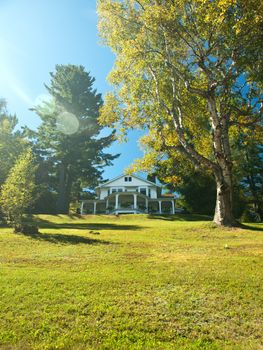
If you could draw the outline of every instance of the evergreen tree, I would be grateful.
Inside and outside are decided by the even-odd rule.
[[[262,173],[263,165],[263,149],[261,145],[261,135],[257,133],[254,129],[247,129],[246,132],[240,132],[233,143],[233,152],[234,174],[240,185],[240,191],[242,192],[246,202],[246,215],[244,215],[244,220],[253,220],[260,221],[263,217],[263,171]]]
[[[51,97],[51,101],[36,107],[35,110],[42,120],[42,123],[38,130],[37,137],[37,151],[43,161],[48,167],[49,172],[47,186],[49,190],[57,192],[57,213],[68,213],[70,202],[80,192],[83,187],[94,187],[100,181],[104,166],[111,165],[111,161],[116,157],[102,150],[110,146],[113,141],[114,137],[113,133],[105,137],[100,137],[102,128],[98,123],[99,110],[103,102],[101,96],[93,87],[95,79],[90,76],[90,74],[85,71],[83,66],[67,65],[57,65],[54,73],[51,73],[51,85],[46,87]]]
[[[258,145],[254,145],[247,149],[245,153],[245,157],[246,161],[243,166],[244,176],[241,183],[246,196],[248,202],[251,206],[252,210],[252,215],[256,221],[262,221],[263,217],[263,176],[262,172],[263,166],[263,153],[262,146]]]

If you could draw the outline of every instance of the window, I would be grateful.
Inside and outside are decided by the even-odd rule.
[[[140,188],[140,193],[144,195],[147,195],[147,191],[146,188]]]
[[[132,177],[131,176],[127,176],[124,178],[125,182],[132,182]]]
[[[112,193],[121,192],[123,192],[123,189],[121,188],[112,188]]]

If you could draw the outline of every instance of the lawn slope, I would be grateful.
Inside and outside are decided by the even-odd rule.
[[[0,349],[160,349],[187,350],[202,349],[213,350],[220,349],[253,350],[262,349],[262,279],[263,227],[259,224],[247,229],[218,229],[210,222],[193,216],[149,217],[142,215],[113,217],[105,216],[88,216],[83,218],[64,216],[49,216],[41,215],[37,217],[40,227],[40,234],[29,236],[12,234],[10,228],[0,227]]]

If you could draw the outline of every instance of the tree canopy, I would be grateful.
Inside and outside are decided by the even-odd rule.
[[[232,153],[233,141],[241,131],[248,136],[255,133],[259,141],[262,136],[261,122],[262,114],[262,47],[259,43],[263,40],[263,18],[262,3],[255,0],[242,1],[222,0],[217,1],[197,0],[169,0],[165,1],[129,0],[118,1],[112,0],[100,0],[98,4],[100,34],[107,45],[111,47],[116,56],[115,66],[108,79],[115,87],[115,91],[106,95],[105,104],[101,110],[101,123],[116,127],[125,132],[130,128],[142,128],[149,131],[142,141],[145,151],[145,158],[136,164],[145,169],[153,167],[164,159],[186,157],[196,168],[211,172],[216,180],[217,194],[214,221],[221,225],[237,225],[233,215],[233,168]]]

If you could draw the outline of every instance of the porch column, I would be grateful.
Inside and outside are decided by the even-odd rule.
[[[137,194],[132,195],[134,196],[134,209],[137,209]]]
[[[147,214],[148,212],[148,199],[146,197],[146,204],[145,202],[146,209]]]
[[[115,209],[118,209],[119,203],[118,198],[119,200],[119,194],[116,194],[115,199]]]
[[[175,209],[174,200],[171,201],[172,205],[172,214],[175,214]]]
[[[106,209],[108,209],[109,204],[109,200],[107,198],[106,203]]]
[[[158,201],[159,205],[159,212],[161,215],[162,212],[162,208],[161,201]]]
[[[95,216],[96,213],[96,204],[98,203],[94,202],[94,211],[93,212]]]
[[[80,214],[83,215],[84,204],[83,200],[81,203]]]

